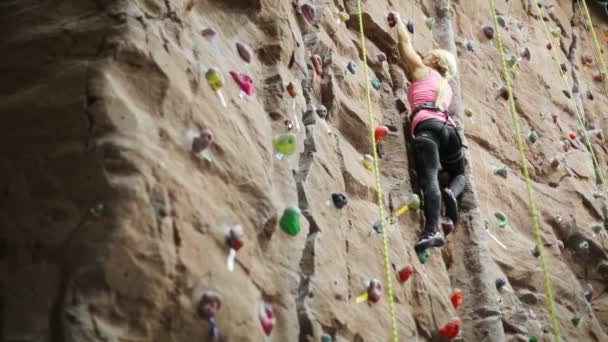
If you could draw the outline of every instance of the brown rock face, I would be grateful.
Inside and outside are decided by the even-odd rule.
[[[535,241],[508,102],[495,98],[503,83],[495,38],[488,41],[481,28],[492,24],[488,1],[367,1],[363,6],[369,80],[377,78],[383,86],[370,91],[374,121],[369,121],[357,1],[202,0],[82,1],[55,2],[26,0],[0,3],[1,39],[0,111],[4,120],[0,177],[0,340],[9,342],[118,341],[261,341],[267,333],[272,341],[319,341],[324,334],[336,341],[389,341],[392,331],[382,237],[371,230],[379,215],[375,175],[363,166],[363,155],[373,154],[370,133],[379,124],[391,130],[378,144],[390,274],[400,341],[441,341],[438,328],[457,316],[462,322],[460,341],[526,341],[533,335],[540,341],[555,341],[540,262],[533,254]],[[548,26],[561,29],[558,64],[554,60],[532,1],[498,3],[507,28],[499,28],[507,52],[518,57],[527,48],[531,59],[519,61],[513,71],[515,98],[526,140],[526,154],[562,341],[608,341],[608,205],[600,174],[606,176],[608,153],[604,132],[608,129],[608,85],[593,81],[596,70],[584,70],[580,60],[595,53],[579,7],[570,1],[543,8]],[[394,9],[415,26],[414,44],[421,53],[438,46],[458,54],[460,74],[451,84],[456,95],[451,109],[463,129],[468,147],[467,189],[461,201],[461,221],[442,250],[433,250],[429,261],[422,265],[413,249],[423,223],[422,209],[394,217],[406,195],[418,189],[408,129],[404,135],[405,66],[396,49],[396,32],[387,25],[386,14]],[[278,224],[287,207],[300,208],[299,233],[291,236]],[[295,152],[278,158],[274,138],[283,133],[296,134]],[[381,282],[382,293],[378,302],[355,303],[373,278]],[[250,76],[256,91],[244,96],[229,72]],[[599,133],[589,136],[598,164],[592,158],[572,103],[580,107],[581,122]],[[560,63],[566,65],[573,99],[564,97]],[[600,39],[608,28],[599,6],[593,19]],[[407,282],[399,283],[397,271],[410,264],[416,269]],[[463,291],[464,303],[455,310],[450,299],[454,287]],[[331,203],[332,193],[345,193],[348,203],[340,210]],[[509,227],[497,228],[496,211],[507,214]],[[506,165],[509,179],[494,176],[495,167]],[[587,283],[594,288],[589,304],[582,291]],[[310,58],[319,55],[321,72],[315,72]],[[531,129],[540,136],[534,145],[527,141]],[[324,120],[314,112],[322,105],[328,110]],[[345,68],[350,60],[358,66],[354,75]],[[424,25],[426,17],[435,19],[431,31]],[[462,42],[474,41],[475,51],[468,51]],[[306,3],[315,7],[301,14],[297,10]],[[338,12],[348,13],[351,19],[339,22]],[[498,277],[507,281],[500,291],[495,286]],[[575,314],[583,318],[577,327],[570,322]],[[201,132],[212,132],[212,140],[202,140]],[[541,112],[560,115],[555,123]],[[581,95],[589,91],[596,95],[593,101]],[[229,271],[230,255],[234,254],[234,271]],[[564,141],[570,131],[580,138]],[[465,105],[475,115],[463,117]],[[603,225],[598,234],[590,227]]]

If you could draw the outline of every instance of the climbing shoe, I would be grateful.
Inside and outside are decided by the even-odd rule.
[[[445,213],[447,217],[451,219],[454,225],[456,225],[458,221],[459,217],[458,210],[458,204],[456,196],[452,192],[448,187],[443,190],[443,199],[445,207]]]
[[[415,245],[415,250],[417,253],[421,253],[425,250],[431,247],[442,247],[445,243],[445,237],[441,232],[437,231],[437,232],[428,233],[426,232],[423,233],[421,238]]]

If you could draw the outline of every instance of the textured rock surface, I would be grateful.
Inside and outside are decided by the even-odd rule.
[[[382,237],[370,233],[378,215],[374,175],[363,167],[361,158],[371,150],[356,0],[317,1],[314,24],[296,14],[293,2],[274,0],[203,0],[75,1],[61,2],[27,0],[0,3],[0,19],[9,29],[0,33],[2,71],[0,111],[5,119],[0,168],[0,340],[5,341],[210,341],[208,323],[196,316],[196,298],[204,288],[221,292],[225,302],[216,319],[223,341],[260,341],[264,337],[256,312],[261,302],[271,304],[278,318],[271,341],[319,341],[322,334],[332,335],[335,341],[386,341],[391,334],[387,296],[376,304],[354,304],[372,277],[385,282]],[[464,321],[460,341],[526,341],[531,334],[543,341],[554,341],[539,259],[533,257],[534,236],[507,102],[496,98],[502,82],[496,41],[487,41],[480,28],[492,22],[487,1],[379,1],[363,5],[370,75],[383,83],[371,98],[376,122],[392,130],[379,144],[384,200],[390,215],[398,209],[402,196],[417,189],[396,100],[405,95],[406,79],[395,46],[396,33],[387,26],[385,14],[393,8],[416,23],[415,46],[422,52],[438,46],[459,53],[461,76],[451,84],[462,92],[451,108],[465,127],[469,163],[467,191],[462,202],[462,222],[445,247],[422,266],[412,248],[422,223],[422,212],[410,212],[386,227],[393,271],[411,263],[417,270],[405,285],[392,276],[400,340],[438,341],[437,328],[456,315]],[[507,18],[511,29],[502,31],[509,54],[531,49],[531,62],[522,61],[514,77],[518,107],[525,133],[534,128],[540,137],[536,144],[525,143],[545,244],[563,241],[563,250],[554,245],[545,249],[562,335],[569,341],[608,341],[608,247],[606,198],[582,139],[562,144],[572,130],[583,136],[546,45],[543,29],[528,1],[499,1],[499,12]],[[560,56],[577,88],[588,128],[608,129],[608,99],[601,84],[593,81],[593,72],[583,72],[580,56],[593,54],[578,7],[570,1],[558,1],[546,12],[549,26],[562,28]],[[189,130],[209,128],[216,134],[210,162],[190,155],[186,141]],[[272,137],[286,131],[285,120],[293,120],[297,113],[297,154],[276,159]],[[226,270],[226,232],[235,224],[244,226],[245,239],[233,273]],[[303,213],[301,233],[293,238],[277,225],[284,208],[298,205]],[[223,71],[226,109],[208,85],[204,75],[211,66]],[[242,98],[229,70],[246,73],[255,81],[255,95]],[[602,169],[607,170],[606,137],[602,132],[591,139]],[[340,211],[327,203],[333,192],[346,192],[349,204]],[[464,304],[456,311],[449,298],[456,286],[464,292]],[[236,43],[252,47],[253,61],[248,65],[238,54]],[[498,209],[509,215],[510,227],[500,230],[493,216]],[[329,132],[313,111],[321,104],[327,106]],[[322,56],[323,76],[314,75],[310,55]],[[514,291],[497,292],[494,281],[501,276]],[[587,282],[594,286],[594,299],[588,305],[582,291]],[[504,249],[485,233],[483,219],[490,221],[490,230],[508,249]],[[549,167],[553,156],[565,161],[563,174]],[[510,170],[506,180],[492,174],[498,164]],[[217,32],[214,43],[202,36],[201,30],[211,27]],[[294,101],[285,90],[291,81],[300,91]],[[347,23],[336,23],[339,10],[351,14]],[[590,241],[589,254],[576,251],[582,240]],[[607,29],[605,18],[595,17],[600,35]],[[584,318],[577,328],[569,322],[576,312]],[[436,18],[432,33],[424,24],[424,17]],[[593,235],[592,224],[603,224],[602,237]],[[349,60],[359,65],[354,75],[345,70]],[[560,114],[557,125],[541,112]],[[379,51],[387,54],[389,63],[377,62]],[[474,40],[475,52],[465,50],[466,40]],[[473,118],[462,117],[464,107],[473,110]],[[583,95],[590,90],[594,101]]]

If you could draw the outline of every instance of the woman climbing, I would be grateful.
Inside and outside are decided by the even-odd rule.
[[[445,237],[439,228],[441,211],[441,200],[443,196],[445,214],[455,225],[458,221],[458,197],[464,189],[465,184],[464,169],[464,156],[461,140],[454,121],[447,111],[452,99],[452,90],[447,81],[457,73],[457,66],[454,56],[448,51],[439,49],[430,51],[422,59],[414,49],[410,36],[399,14],[391,11],[389,19],[397,24],[400,55],[407,67],[408,78],[411,82],[408,92],[408,99],[412,112],[410,117],[411,123],[411,133],[414,137],[414,149],[416,168],[424,199],[425,226],[420,239],[415,245],[415,250],[419,253],[430,247],[442,247],[445,243]],[[450,181],[448,188],[440,189],[438,175],[440,168],[449,173]]]

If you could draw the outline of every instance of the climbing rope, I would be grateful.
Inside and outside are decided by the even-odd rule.
[[[600,72],[603,72],[604,78],[603,76],[602,82],[604,86],[604,90],[606,90],[605,85],[606,79],[608,76],[608,70],[605,63],[603,56],[601,45],[599,43],[595,30],[592,19],[589,12],[586,0],[582,0],[583,5],[585,14],[589,25],[586,25],[591,32],[595,46],[594,52],[594,57],[601,68]],[[577,0],[578,5],[580,6],[581,1]],[[597,55],[595,52],[597,50]],[[608,96],[608,92],[606,95]]]
[[[494,0],[489,0],[493,18],[495,30],[497,38],[504,78],[509,96],[509,104],[516,135],[516,140],[519,150],[523,174],[525,179],[529,204],[530,213],[532,217],[533,226],[538,250],[540,255],[541,266],[543,274],[549,309],[556,341],[561,341],[561,337],[559,324],[556,313],[550,278],[545,259],[542,239],[538,219],[538,214],[532,190],[531,180],[529,175],[527,161],[525,153],[520,123],[520,119],[516,109],[515,101],[513,95],[513,89],[505,54]]]
[[[592,49],[594,58],[599,72],[602,73],[602,67],[598,58],[598,56],[596,52],[596,49]],[[593,41],[592,40],[589,34],[589,27],[587,23],[585,21],[585,32],[586,36],[589,41]],[[602,87],[606,96],[608,96],[608,88],[607,90],[606,85],[605,78],[602,82]],[[577,4],[579,9],[581,13],[585,13],[582,5],[581,4],[580,0],[577,0]],[[599,48],[598,53],[602,54],[601,53],[601,48]],[[590,24],[593,25],[592,21]],[[588,87],[588,82],[587,85]]]
[[[561,66],[561,61],[552,37],[548,28],[537,0],[534,0],[538,15],[540,19],[549,42],[553,54],[553,58],[557,65],[563,80],[569,98],[573,107],[583,134],[584,138],[593,160],[596,171],[606,192],[608,192],[608,187],[606,183],[604,174],[601,168],[592,145],[590,141],[588,132],[585,126],[584,121],[577,103],[576,102],[573,95],[572,88],[569,83],[567,75]]]
[[[389,257],[389,245],[387,233],[385,227],[383,198],[377,149],[375,137],[375,129],[374,114],[372,108],[372,104],[369,75],[367,60],[366,45],[363,20],[362,0],[357,0],[358,8],[360,35],[361,39],[363,60],[366,89],[368,111],[369,117],[370,139],[372,146],[374,162],[375,185],[378,196],[378,202],[380,221],[382,232],[385,273],[388,295],[389,307],[391,319],[391,329],[393,342],[399,342],[393,292],[391,265]]]

